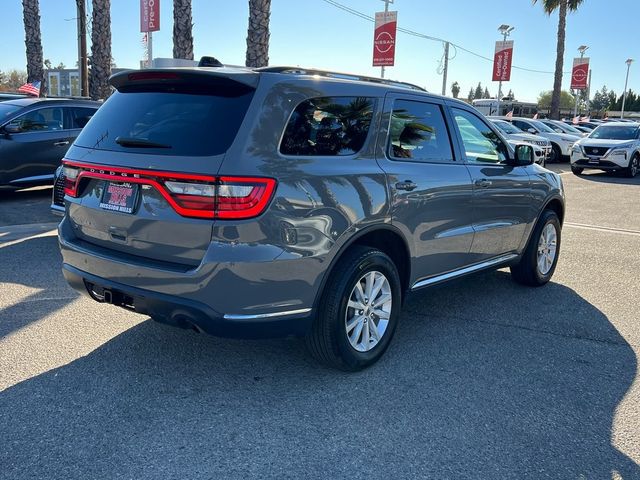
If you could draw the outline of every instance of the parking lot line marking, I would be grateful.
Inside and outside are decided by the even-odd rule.
[[[565,222],[564,226],[574,227],[575,228],[591,230],[607,232],[616,233],[625,235],[640,236],[640,231],[636,230],[622,229],[610,227],[601,226],[585,224],[575,223],[569,222]]]

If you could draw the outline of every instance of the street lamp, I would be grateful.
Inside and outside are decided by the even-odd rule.
[[[630,67],[633,61],[634,60],[630,58],[626,60],[627,69],[625,83],[623,98],[621,115],[621,119],[625,118],[624,117],[624,112],[626,99],[627,91],[628,80]]]
[[[505,24],[503,24],[498,27],[498,31],[503,35],[503,41],[505,41],[510,34],[515,28],[515,27]],[[502,91],[501,93],[502,85],[502,80],[500,80],[499,83],[497,98],[497,114],[500,115],[500,104],[502,96]]]
[[[576,88],[576,97],[574,111],[574,118],[577,116],[579,99],[579,89]],[[584,56],[584,54],[589,47],[585,45],[581,45],[578,49],[580,56],[581,60]],[[587,101],[588,103],[588,98]]]

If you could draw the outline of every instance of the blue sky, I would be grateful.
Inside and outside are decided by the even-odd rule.
[[[432,36],[446,39],[487,57],[493,57],[494,43],[499,37],[497,28],[502,22],[516,27],[510,38],[515,41],[513,65],[536,70],[553,72],[555,59],[557,16],[547,17],[539,4],[535,5],[529,0],[395,0],[399,26]],[[373,24],[319,0],[272,0],[270,63],[274,65],[299,65],[379,76],[380,69],[371,67]],[[640,91],[640,43],[634,40],[640,16],[640,0],[586,0],[579,11],[568,17],[564,71],[570,70],[572,60],[581,44],[589,45],[592,72],[592,93],[603,85],[619,93],[623,91],[627,57],[639,59],[631,68],[629,88]],[[228,64],[244,64],[248,6],[247,0],[193,0],[194,40],[195,56],[213,55]],[[399,33],[396,50],[396,66],[387,69],[386,77],[412,82],[439,94],[443,78],[436,72],[443,53],[443,44]],[[75,20],[75,2],[71,0],[40,0],[44,55],[55,65],[61,62],[73,67],[77,58]],[[143,54],[139,24],[139,0],[112,0],[112,48],[117,66],[136,68]],[[0,22],[0,42],[4,46],[0,59],[0,70],[25,69],[24,38],[20,0],[2,0],[2,18]],[[453,80],[461,83],[461,97],[480,81],[495,95],[498,83],[491,82],[491,63],[460,50],[451,49],[447,93]],[[502,88],[505,92],[512,89],[519,100],[536,100],[540,92],[552,89],[553,77],[552,73],[535,73],[514,69],[510,81]],[[172,0],[161,0],[161,31],[154,33],[154,57],[172,57]],[[382,0],[337,0],[352,8],[370,15],[384,8]],[[563,87],[568,88],[570,75],[564,75]]]

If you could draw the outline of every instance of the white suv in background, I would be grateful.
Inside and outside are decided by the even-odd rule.
[[[534,148],[535,162],[541,166],[545,166],[547,160],[551,153],[552,148],[549,140],[523,131],[514,125],[506,121],[497,119],[489,119],[500,131],[511,145],[515,147],[516,145],[524,142],[529,144]]]
[[[576,142],[572,148],[570,160],[572,172],[577,175],[581,174],[584,169],[596,169],[608,171],[620,170],[628,177],[635,177],[640,171],[640,124],[634,123],[612,122],[598,126],[589,136]]]
[[[564,156],[570,156],[572,146],[580,137],[579,135],[559,133],[555,132],[546,125],[539,121],[527,118],[519,117],[514,117],[510,118],[505,116],[500,117],[488,117],[491,119],[500,119],[511,123],[525,132],[533,134],[545,138],[551,142],[552,150],[547,162],[560,162]]]

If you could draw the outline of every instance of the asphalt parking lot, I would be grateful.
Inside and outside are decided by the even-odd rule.
[[[362,373],[346,374],[322,368],[309,359],[297,339],[250,341],[220,339],[156,324],[147,318],[80,297],[65,284],[60,272],[60,257],[52,230],[57,219],[48,212],[50,189],[0,195],[0,478],[359,478],[586,478],[640,478],[640,383],[637,364],[640,353],[640,177],[631,179],[596,173],[576,177],[565,172],[567,213],[558,268],[551,284],[536,290],[512,283],[507,270],[481,274],[413,296],[407,304],[394,343],[380,363]],[[568,166],[551,167],[566,172]]]

